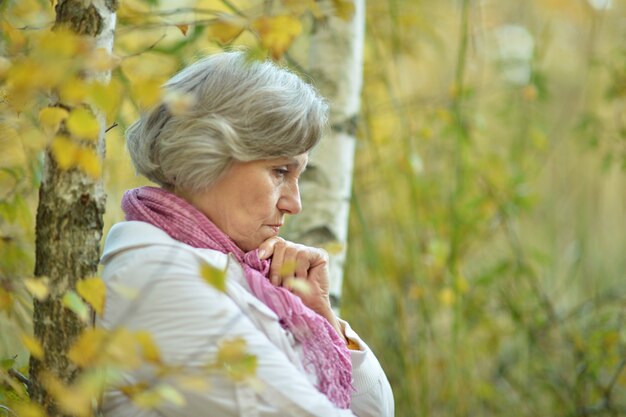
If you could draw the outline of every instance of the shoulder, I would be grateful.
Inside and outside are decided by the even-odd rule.
[[[128,221],[115,224],[110,230],[106,238],[100,262],[107,268],[113,264],[158,261],[158,263],[169,262],[173,264],[184,263],[198,264],[204,262],[220,269],[225,269],[228,261],[227,255],[216,250],[195,248],[172,238],[164,231],[148,223],[139,221]]]

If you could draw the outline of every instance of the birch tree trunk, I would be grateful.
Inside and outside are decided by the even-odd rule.
[[[363,58],[365,15],[365,0],[354,0],[354,14],[349,21],[333,16],[317,27],[310,40],[310,54],[307,72],[311,75],[322,95],[327,98],[330,105],[331,131],[312,153],[308,167],[300,181],[303,209],[302,213],[291,221],[287,233],[289,239],[315,246],[330,248],[331,300],[337,312],[339,308],[346,251],[354,155],[356,141],[355,134],[360,105],[360,98],[363,76]]]
[[[40,189],[36,223],[36,254],[35,275],[48,277],[50,281],[50,297],[44,301],[34,301],[34,333],[45,348],[45,358],[41,361],[31,357],[30,364],[31,385],[29,391],[32,400],[42,405],[50,417],[62,415],[42,385],[40,376],[43,371],[51,373],[67,384],[77,376],[78,369],[68,359],[66,354],[70,345],[85,326],[73,313],[63,307],[62,300],[65,291],[75,288],[76,283],[82,278],[96,274],[99,257],[99,244],[102,234],[105,197],[102,181],[93,179],[78,169],[61,170],[48,150],[45,156],[44,174]],[[59,0],[56,6],[56,21],[53,30],[63,26],[81,35],[95,37],[96,46],[111,51],[116,20],[117,0]],[[100,125],[99,140],[93,144],[100,158],[104,157],[105,117],[97,114]],[[100,81],[108,81],[110,73],[87,74],[92,79],[96,78]],[[62,107],[64,103],[51,103]]]

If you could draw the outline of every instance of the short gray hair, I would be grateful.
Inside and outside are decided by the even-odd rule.
[[[305,153],[317,144],[327,124],[328,106],[313,87],[288,70],[269,62],[248,61],[243,52],[225,52],[206,57],[185,68],[164,84],[165,93],[188,94],[195,99],[194,105],[182,113],[170,111],[165,101],[146,113],[126,130],[127,146],[136,171],[165,188],[198,191],[209,187],[221,176],[234,160],[247,161],[295,156]]]

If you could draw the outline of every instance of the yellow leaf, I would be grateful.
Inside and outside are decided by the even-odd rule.
[[[60,126],[61,122],[67,118],[69,114],[67,110],[63,108],[59,107],[45,107],[40,111],[39,115],[39,119],[42,126],[45,132],[49,134],[55,134],[58,130]]]
[[[87,98],[88,102],[101,110],[106,115],[107,123],[111,122],[115,119],[123,98],[124,96],[124,92],[121,83],[116,79],[112,79],[108,84],[104,84],[96,82],[90,84]]]
[[[74,383],[77,389],[85,393],[89,393],[92,397],[101,394],[106,389],[112,386],[117,386],[124,381],[125,375],[123,371],[112,366],[107,363],[102,363],[104,364],[84,370]]]
[[[41,301],[46,299],[49,294],[49,279],[44,277],[39,279],[33,278],[25,278],[24,283],[29,292],[36,298]]]
[[[169,385],[163,384],[149,390],[141,390],[131,397],[134,404],[143,409],[151,409],[156,407],[166,401],[170,402],[178,406],[181,406],[185,404],[184,397],[175,389]]]
[[[335,8],[335,12],[336,16],[346,21],[350,21],[354,15],[355,11],[355,6],[353,0],[332,0]]]
[[[150,108],[157,104],[161,99],[162,95],[161,82],[156,79],[143,79],[132,85],[132,92],[135,100],[140,107],[145,108]]]
[[[93,149],[87,148],[80,148],[77,159],[77,166],[85,173],[91,177],[95,179],[100,178],[101,174],[101,164],[99,158]]]
[[[97,140],[100,132],[100,126],[96,118],[88,109],[82,107],[72,110],[72,111],[67,119],[66,124],[69,131],[74,137],[84,139],[93,140],[93,141]]]
[[[10,48],[10,53],[15,53],[21,50],[26,43],[26,38],[22,32],[8,23],[4,18],[0,25],[1,32],[5,35],[5,37],[8,41]]]
[[[144,358],[148,361],[154,363],[161,363],[161,357],[160,352],[158,348],[155,343],[151,333],[146,331],[140,331],[135,333],[136,339],[138,343],[141,348]]]
[[[233,339],[223,341],[219,344],[216,361],[217,366],[225,371],[230,378],[235,381],[242,381],[254,377],[257,369],[257,356],[247,353],[247,343],[244,338],[238,337]]]
[[[13,298],[11,294],[7,291],[1,287],[0,288],[0,311],[3,311],[9,313],[13,305]]]
[[[299,295],[306,295],[311,294],[312,290],[311,284],[304,279],[292,278],[288,278],[286,281],[286,287],[292,290]]]
[[[185,400],[181,393],[172,386],[163,384],[158,386],[157,390],[160,396],[165,400],[179,407],[185,405]]]
[[[110,288],[117,294],[129,300],[135,299],[139,294],[139,289],[134,288],[117,283],[114,282],[110,284]]]
[[[44,31],[37,44],[33,54],[39,57],[44,61],[50,59],[56,61],[63,58],[75,59],[80,59],[80,55],[82,55],[89,51],[91,43],[87,37],[77,35],[69,29],[65,28],[60,28],[53,31]]]
[[[67,308],[72,311],[84,322],[89,322],[89,308],[75,292],[70,290],[65,293],[61,303]]]
[[[531,102],[535,100],[538,96],[538,90],[536,86],[532,84],[527,84],[522,90],[522,98],[526,101]]]
[[[96,363],[101,356],[108,333],[103,328],[86,328],[74,342],[68,353],[68,357],[72,362],[81,367],[86,367]]]
[[[84,390],[79,387],[71,387],[66,385],[49,372],[41,372],[40,378],[44,386],[56,401],[59,407],[64,413],[77,417],[87,417],[91,416],[92,406],[92,398],[94,393]]]
[[[76,292],[100,315],[102,315],[104,311],[106,290],[106,286],[102,279],[95,277],[91,277],[80,280],[76,285]]]
[[[181,32],[184,36],[186,36],[189,28],[189,25],[187,24],[180,24],[182,25],[177,25],[177,27]]]
[[[13,407],[16,414],[21,417],[46,417],[46,414],[43,408],[38,404],[34,402],[22,403],[16,403]]]
[[[308,11],[312,13],[314,17],[318,18],[322,16],[322,13],[319,4],[314,0],[283,0],[283,4],[287,7],[292,14],[300,16],[301,15]]]
[[[3,56],[0,56],[0,79],[3,79],[6,74],[11,66],[11,61],[7,58]]]
[[[323,248],[331,255],[337,255],[342,253],[344,249],[344,245],[339,242],[335,241],[336,242],[330,242],[326,244]]]
[[[295,275],[296,266],[296,262],[294,261],[285,261],[281,266],[279,272],[280,276],[291,276]]]
[[[143,392],[150,388],[149,385],[145,382],[138,382],[140,383],[133,384],[123,385],[119,387],[120,392],[121,392],[125,395],[131,398],[137,395],[142,392]]]
[[[121,61],[119,57],[115,55],[103,48],[98,48],[93,51],[87,61],[88,65],[87,66],[88,69],[99,72],[109,71],[118,66]]]
[[[17,166],[26,164],[27,159],[24,153],[24,148],[19,136],[17,129],[10,123],[4,122],[0,122],[0,167],[4,167]]]
[[[246,355],[247,343],[245,339],[241,337],[238,337],[230,339],[224,340],[219,343],[219,347],[217,355],[217,361],[220,363],[229,363],[234,362],[240,359]]]
[[[615,331],[609,331],[603,336],[602,341],[602,346],[605,351],[609,350],[618,344],[619,340],[619,332]]]
[[[51,153],[61,169],[69,169],[75,166],[77,162],[79,152],[79,148],[75,142],[64,136],[56,136],[51,143]]]
[[[49,143],[49,137],[42,133],[42,130],[34,125],[29,123],[22,126],[19,131],[19,135],[27,155],[33,155],[32,151],[38,152],[44,149]]]
[[[242,32],[246,26],[246,21],[239,17],[231,15],[221,15],[215,20],[209,23],[207,26],[209,37],[216,40],[222,44],[228,44],[235,40]]]
[[[254,29],[259,35],[261,39],[261,44],[270,51],[272,55],[275,59],[279,58],[284,54],[296,37],[298,37],[302,31],[302,24],[299,19],[288,15],[280,15],[272,17],[261,17],[255,20],[252,25]]]
[[[148,82],[156,89],[170,77],[172,73],[176,71],[179,65],[179,61],[173,56],[147,52],[137,56],[130,56],[125,58],[120,65],[120,69],[123,74],[128,80],[133,89],[139,84],[144,84]]]
[[[203,279],[210,285],[214,287],[218,290],[222,292],[226,292],[226,275],[224,270],[221,270],[212,266],[207,263],[203,263],[200,268],[200,274]]]
[[[4,7],[3,14],[8,12],[11,17],[13,17],[22,22],[30,22],[37,18],[43,11],[41,3],[35,0],[21,0],[18,2],[13,3],[8,7]]]
[[[31,354],[31,355],[40,360],[43,360],[44,356],[44,351],[39,341],[35,338],[25,334],[21,334],[21,340],[23,344],[26,348]]]
[[[63,82],[60,86],[58,90],[60,101],[64,104],[71,106],[77,106],[83,103],[88,92],[88,86],[84,81],[77,77],[73,77]]]
[[[188,93],[182,93],[173,91],[175,92],[169,92],[164,96],[164,101],[167,105],[170,112],[174,115],[182,115],[186,113],[193,108],[197,101],[195,95]]]
[[[136,336],[127,329],[125,328],[118,328],[112,335],[107,347],[107,358],[113,363],[128,369],[134,369],[141,365],[142,361],[138,347]]]
[[[439,297],[439,301],[446,306],[452,306],[456,300],[456,296],[454,292],[451,288],[445,288],[440,291],[438,295]]]
[[[30,57],[19,59],[15,59],[12,64],[8,69],[6,75],[6,83],[9,88],[10,86],[10,92],[16,94],[31,94],[40,88],[45,87],[49,87],[49,79],[41,65]]]
[[[121,20],[123,19],[126,24],[133,25],[142,25],[146,23],[150,20],[150,7],[148,2],[139,2],[135,1],[131,2],[127,1],[119,2],[119,6],[117,10],[117,18]]]

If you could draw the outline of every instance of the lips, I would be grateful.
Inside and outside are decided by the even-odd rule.
[[[276,234],[278,234],[282,225],[283,224],[271,224],[266,226],[270,227]]]

